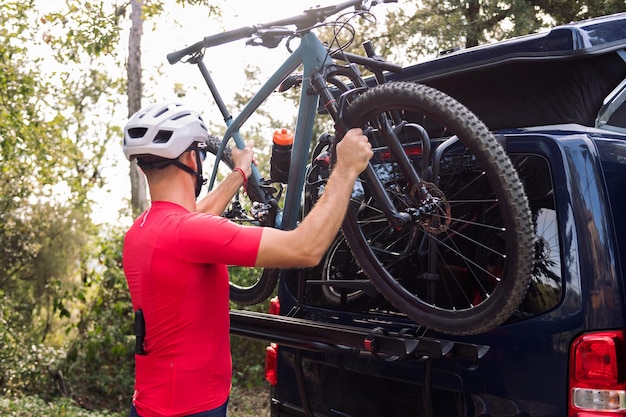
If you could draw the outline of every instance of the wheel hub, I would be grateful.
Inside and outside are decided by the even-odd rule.
[[[420,199],[419,207],[412,207],[407,210],[415,222],[416,222],[428,233],[436,235],[447,231],[451,221],[451,208],[443,192],[434,184],[426,182],[422,182],[419,187],[422,194],[427,197]]]

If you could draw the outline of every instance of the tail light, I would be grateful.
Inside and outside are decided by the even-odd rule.
[[[278,346],[276,343],[270,343],[270,345],[266,347],[265,370],[265,378],[271,385],[275,386],[277,383],[277,368]],[[277,296],[270,300],[269,309],[269,314],[278,315],[280,314],[280,302]]]
[[[280,315],[280,302],[277,296],[275,296],[270,300],[269,307],[269,314],[276,315]]]
[[[626,343],[626,331],[622,330],[615,331],[597,332],[582,335],[573,342],[570,352],[569,383],[569,417],[626,416]]]
[[[275,386],[277,383],[277,366],[278,346],[276,343],[272,343],[266,347],[265,370],[265,378],[271,385]]]

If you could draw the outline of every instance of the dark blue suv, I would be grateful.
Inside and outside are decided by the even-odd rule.
[[[626,296],[624,287],[626,259],[626,35],[626,13],[554,28],[550,31],[453,53],[405,69],[391,78],[418,82],[440,89],[467,106],[494,132],[514,163],[526,188],[535,228],[535,261],[530,288],[520,308],[504,325],[481,335],[457,337],[438,333],[414,323],[373,290],[335,291],[327,283],[334,278],[331,258],[336,251],[331,248],[326,260],[315,269],[285,272],[279,284],[279,298],[272,305],[274,315],[262,318],[243,312],[232,311],[233,333],[275,340],[268,350],[267,375],[272,385],[271,416],[384,416],[505,416],[509,417],[534,416],[626,416]]]

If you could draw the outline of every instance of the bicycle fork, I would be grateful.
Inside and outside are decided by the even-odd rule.
[[[345,123],[343,115],[349,97],[369,88],[356,73],[352,74],[353,83],[358,87],[341,95],[338,103],[330,91],[322,74],[318,73],[312,76],[312,84],[319,93],[325,107],[335,122],[336,136],[336,141],[343,137],[349,128]],[[361,175],[368,185],[373,196],[380,205],[379,209],[384,213],[391,227],[398,231],[413,221],[413,217],[410,213],[398,211],[370,162]],[[413,187],[417,187],[423,182],[420,176],[415,170],[409,157],[404,151],[397,135],[386,116],[381,115],[377,122],[377,127],[384,139],[394,160],[408,182]],[[419,191],[419,200],[426,201],[430,198],[429,191],[422,187]],[[375,128],[371,126],[364,131],[364,135],[369,135]],[[422,143],[428,143],[427,137],[422,136]],[[424,145],[424,152],[428,152],[430,146]],[[350,67],[342,67],[345,73],[349,69],[354,70]],[[406,125],[400,124],[396,129],[401,129]],[[428,159],[428,154],[422,156]],[[333,71],[338,72],[335,67]]]

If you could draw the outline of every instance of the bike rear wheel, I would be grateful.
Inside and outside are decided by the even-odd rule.
[[[398,230],[391,227],[368,183],[362,177],[355,187],[343,229],[346,240],[359,264],[378,290],[398,309],[420,325],[448,334],[477,334],[493,328],[509,318],[523,300],[530,280],[533,257],[533,236],[529,206],[521,181],[504,150],[482,122],[464,106],[440,91],[416,83],[399,82],[379,85],[356,97],[344,110],[345,125],[372,129],[368,135],[376,153],[371,162],[397,212],[410,214],[411,221]],[[385,122],[392,129],[422,180],[421,184],[410,184],[383,137]]]
[[[230,300],[241,305],[250,305],[260,303],[269,298],[276,286],[279,275],[279,269],[263,268],[253,268],[229,266],[230,292]],[[215,163],[219,164],[217,177],[214,187],[218,185],[221,180],[231,173],[234,166],[230,147],[226,147],[218,161],[217,155],[221,140],[210,135],[207,144],[207,157],[203,165],[203,170],[206,176],[211,176]],[[258,224],[257,220],[251,214],[253,202],[263,201],[261,197],[251,187],[246,194],[242,193],[235,195],[223,217],[240,224]]]

